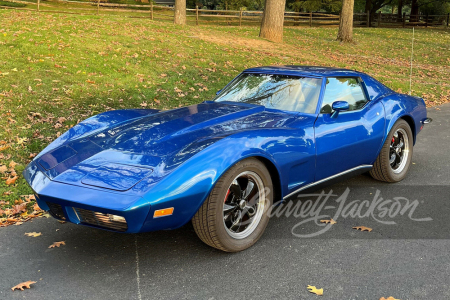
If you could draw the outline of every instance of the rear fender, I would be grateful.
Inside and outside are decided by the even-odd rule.
[[[383,145],[389,133],[393,127],[396,122],[401,118],[405,119],[412,126],[413,140],[415,145],[417,135],[421,130],[422,125],[421,121],[427,117],[427,113],[425,104],[421,98],[416,98],[408,95],[400,94],[393,94],[383,99],[383,104],[385,108],[386,114],[386,123],[387,123],[385,135],[383,142]]]

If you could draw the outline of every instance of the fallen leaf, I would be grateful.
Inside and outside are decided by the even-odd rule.
[[[19,283],[19,284],[11,288],[12,290],[13,291],[17,289],[19,290],[19,289],[23,291],[25,287],[26,288],[30,289],[30,285],[36,283],[35,281],[27,281],[25,282]]]
[[[11,177],[13,178],[9,177],[6,181],[6,184],[9,185],[14,184],[18,178],[18,176],[14,176],[16,177]]]
[[[50,214],[46,212],[46,213],[43,214],[42,217],[50,218]]]
[[[60,247],[61,245],[65,245],[65,241],[60,241],[62,242],[55,242],[51,245],[47,248],[51,248]]]
[[[14,169],[17,164],[18,163],[16,163],[13,161],[11,161],[9,165],[10,168],[13,169]]]
[[[397,299],[391,296],[387,298],[383,297],[379,299],[381,300],[399,300],[401,299]]]
[[[317,295],[321,295],[319,296],[323,295],[323,287],[322,289],[318,289],[314,286],[308,285],[307,288],[310,293],[313,293]]]
[[[321,223],[329,224],[328,223],[332,224],[336,224],[337,222],[332,219],[328,220],[320,220]]]
[[[0,173],[3,173],[7,171],[8,170],[6,166],[2,165],[4,166],[0,166]]]
[[[25,197],[25,202],[29,202],[35,200],[36,200],[35,197],[35,195],[31,194],[29,195],[23,195],[24,199]]]
[[[366,231],[371,232],[372,230],[372,228],[370,228],[363,226],[360,226],[356,227],[351,227],[354,229],[362,231]]]
[[[12,214],[16,214],[21,213],[26,211],[26,203],[23,203],[19,205],[14,205],[11,212]]]
[[[26,233],[24,234],[30,237],[37,237],[42,235],[42,234],[40,231],[39,233],[35,232],[29,232],[31,233]]]
[[[20,145],[27,141],[29,139],[27,138],[17,138],[17,144]]]

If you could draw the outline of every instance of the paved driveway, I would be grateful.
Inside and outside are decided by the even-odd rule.
[[[390,296],[400,299],[450,299],[449,211],[450,191],[450,104],[428,110],[434,121],[421,132],[414,150],[413,163],[408,177],[399,184],[388,184],[377,182],[365,174],[329,187],[325,191],[333,190],[333,194],[340,196],[349,188],[346,204],[356,199],[372,201],[375,196],[387,199],[404,197],[396,202],[416,204],[416,208],[403,206],[404,213],[389,217],[389,211],[382,217],[383,210],[376,210],[368,217],[352,218],[348,208],[336,217],[338,223],[322,234],[308,238],[294,237],[292,230],[298,235],[316,233],[323,228],[312,222],[296,225],[306,218],[296,218],[294,214],[272,219],[262,239],[253,247],[241,253],[227,254],[206,246],[196,236],[190,224],[178,230],[131,235],[119,234],[68,224],[61,224],[53,219],[42,218],[20,225],[0,229],[0,299],[235,299],[320,299],[306,291],[306,285],[313,285],[324,289],[323,299],[377,299]],[[10,288],[18,283],[28,280],[38,281],[30,290],[12,292]],[[53,249],[46,248],[55,241],[66,241],[66,246]],[[373,228],[372,232],[355,231],[352,226],[365,226]],[[40,238],[25,237],[24,232],[43,232]],[[328,201],[336,210],[329,208],[330,213],[339,209],[336,197]],[[381,223],[375,219],[396,222],[390,225]],[[430,217],[432,221],[416,221]],[[304,201],[315,196],[305,196]]]

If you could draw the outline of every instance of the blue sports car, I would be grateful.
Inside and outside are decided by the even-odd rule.
[[[292,197],[298,193],[342,177],[369,171],[374,179],[395,183],[406,177],[417,135],[429,121],[424,99],[395,92],[366,74],[345,69],[298,66],[276,66],[247,69],[220,91],[212,101],[166,111],[139,109],[108,111],[92,117],[76,125],[45,148],[26,168],[23,175],[34,191],[39,206],[58,219],[78,224],[120,232],[134,233],[177,228],[192,220],[195,231],[204,243],[221,250],[231,252],[241,251],[253,245],[261,236],[269,221],[267,212],[274,202]]]

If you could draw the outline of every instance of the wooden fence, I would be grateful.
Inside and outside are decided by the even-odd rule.
[[[104,0],[82,1],[68,0],[52,2],[37,0],[2,0],[27,6],[23,7],[15,7],[0,5],[0,8],[8,9],[29,10],[41,12],[67,13],[70,14],[100,14],[130,13],[126,17],[143,18],[148,18],[152,20],[173,20],[174,11],[173,7],[157,5],[151,3],[144,5],[131,5],[125,4],[105,3]],[[396,27],[419,26],[427,27],[444,26],[449,27],[450,15],[408,15],[404,14],[400,17],[396,14],[385,14],[379,13],[370,15],[367,11],[367,13],[354,13],[354,26],[373,27]],[[197,9],[187,9],[187,23],[197,25],[215,23],[219,25],[249,26],[254,25],[260,25],[263,11],[231,10],[217,10]],[[339,26],[340,15],[316,12],[304,13],[306,12],[285,12],[284,26]]]

